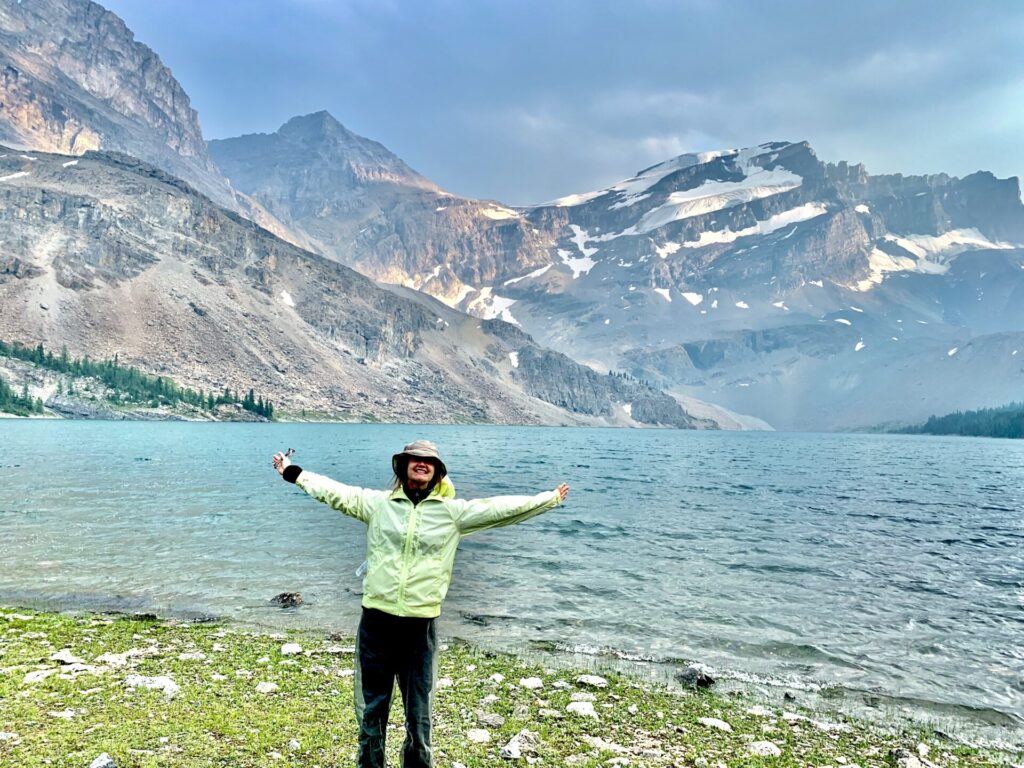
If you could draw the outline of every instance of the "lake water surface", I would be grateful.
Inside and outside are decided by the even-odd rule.
[[[441,632],[507,650],[552,649],[604,659],[637,659],[636,669],[671,669],[683,660],[699,660],[725,676],[768,691],[790,690],[846,705],[916,716],[973,738],[1024,744],[1024,442],[899,436],[446,426],[135,423],[1,420],[0,425],[0,602],[24,605],[210,614],[268,626],[353,630],[358,619],[365,526],[317,503],[280,479],[269,465],[272,452],[294,446],[298,464],[350,484],[386,487],[391,454],[413,438],[436,440],[462,497],[537,492],[567,481],[573,488],[567,505],[519,526],[482,533],[462,542]],[[269,598],[282,591],[300,591],[308,604],[289,612],[269,605]]]

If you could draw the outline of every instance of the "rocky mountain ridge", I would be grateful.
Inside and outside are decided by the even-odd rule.
[[[597,377],[586,397],[559,403],[542,379],[555,374],[540,367],[519,367],[517,359],[544,354],[530,338],[520,333],[511,336],[414,291],[405,296],[382,288],[348,268],[295,247],[232,212],[222,209],[168,173],[126,155],[91,151],[80,157],[0,149],[0,337],[101,358],[118,355],[122,363],[175,379],[181,385],[208,390],[255,388],[271,397],[280,411],[308,409],[345,419],[373,419],[421,422],[470,422],[711,426],[689,416],[673,399],[638,383],[628,390]],[[645,403],[633,417],[626,396]],[[565,358],[557,375],[579,367]]]
[[[320,238],[319,249],[375,278],[416,287],[483,318],[498,317],[518,325],[547,345],[599,370],[622,370],[671,388],[678,395],[702,398],[787,428],[856,428],[881,420],[925,418],[923,410],[985,405],[1010,395],[1020,383],[1017,370],[989,360],[999,373],[982,389],[970,387],[967,368],[949,380],[942,372],[949,350],[983,334],[1024,330],[1019,311],[1010,303],[976,305],[978,294],[1003,295],[995,273],[1012,276],[1024,241],[1024,213],[1017,181],[980,172],[967,177],[871,175],[859,164],[821,162],[806,142],[772,142],[752,148],[684,155],[649,168],[610,187],[527,208],[503,207],[500,222],[488,221],[477,201],[442,201],[443,192],[392,173],[384,189],[368,183],[331,187],[326,168],[345,164],[345,149],[318,155],[316,133],[307,133],[308,146],[293,145],[288,161],[269,175],[251,141],[229,140],[237,158],[248,157],[243,186],[261,201],[288,201],[276,212],[298,230],[310,225],[302,205],[335,194],[334,206],[316,214],[336,232],[360,227],[348,240]],[[964,253],[994,261],[974,282],[953,266]],[[323,177],[307,201],[293,179],[308,179],[313,154]],[[913,402],[883,392],[900,392],[904,374],[927,393]],[[887,378],[880,373],[907,359],[915,360],[909,371]],[[958,385],[944,387],[913,377],[915,370]],[[361,212],[351,215],[345,205],[356,199]],[[369,141],[349,134],[347,147]],[[394,205],[397,198],[418,200],[416,205]],[[865,398],[846,400],[849,391],[865,393]],[[956,280],[972,292],[949,289]],[[229,177],[237,166],[224,161]],[[882,349],[904,340],[903,348]]]

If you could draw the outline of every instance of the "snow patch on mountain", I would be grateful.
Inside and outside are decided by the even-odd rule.
[[[751,162],[753,156],[747,154],[753,150],[743,150],[736,158],[737,169],[746,177],[740,181],[706,181],[694,189],[677,191],[670,194],[664,203],[645,214],[635,228],[640,232],[648,232],[664,226],[672,222],[725,209],[782,193],[801,186],[803,178],[784,168],[767,170]]]
[[[512,209],[497,205],[491,205],[479,211],[486,217],[493,220],[501,220],[521,218],[521,214]]]
[[[539,277],[545,273],[551,268],[552,264],[548,264],[520,277],[512,278],[504,281],[503,285],[512,285],[526,279]]]
[[[669,289],[665,288],[654,288],[654,292],[660,295],[667,301],[671,304],[672,300]]]
[[[698,293],[692,292],[683,292],[682,294],[683,298],[687,300],[691,305],[696,306],[700,304],[704,299],[703,295]]]
[[[829,211],[823,203],[808,203],[774,215],[765,220],[759,221],[753,226],[737,231],[733,231],[728,228],[702,232],[697,241],[688,241],[681,244],[685,248],[700,248],[708,245],[733,242],[739,238],[748,236],[769,234],[789,225],[806,221],[825,214]]]
[[[682,247],[680,243],[672,242],[667,242],[662,245],[655,244],[655,253],[662,259],[668,258],[667,256],[675,253]]]
[[[282,290],[280,294],[280,298],[282,302],[287,306],[293,308],[296,306],[294,301],[290,293],[286,290]]]
[[[485,287],[480,290],[479,295],[468,304],[467,311],[484,319],[491,319],[498,318],[513,325],[520,326],[520,324],[510,312],[510,308],[515,304],[517,300],[507,298],[494,294],[491,287]]]

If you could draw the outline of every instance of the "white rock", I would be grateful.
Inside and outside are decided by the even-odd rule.
[[[299,750],[301,746],[300,742],[294,738],[289,740],[288,745],[288,749],[293,752]]]
[[[226,650],[225,646],[219,643],[214,643],[212,647],[212,652],[222,652]]]
[[[223,681],[227,679],[226,675],[216,673],[210,676],[213,681]]]
[[[0,742],[5,741],[20,741],[20,738],[18,734],[14,732],[0,732]]]
[[[201,661],[207,658],[206,654],[200,651],[193,652],[186,652],[179,654],[177,658],[182,661],[193,660]]]
[[[271,682],[259,682],[256,687],[256,692],[263,694],[273,693],[279,690],[279,686],[275,683]]]
[[[527,753],[534,753],[539,739],[539,733],[524,729],[519,732],[502,747],[499,752],[500,757],[507,759],[519,759]],[[526,760],[532,764],[530,757]]]
[[[593,693],[585,692],[575,692],[571,694],[571,701],[576,702],[592,702],[596,701],[596,697]]]
[[[257,659],[257,663],[262,664],[269,664],[271,660],[269,656],[263,656]]]
[[[566,689],[571,687],[569,683],[563,680],[557,680],[552,684],[554,688],[559,689]]]
[[[168,676],[158,676],[150,677],[138,675],[130,675],[125,679],[124,684],[130,688],[143,688],[163,691],[165,698],[170,699],[177,695],[180,691],[180,687]]]
[[[770,717],[773,715],[772,711],[761,705],[756,705],[745,710],[749,714],[760,717]]]
[[[294,643],[287,643],[281,646],[280,653],[283,655],[296,655],[301,654],[303,650],[300,644]]]
[[[49,668],[27,673],[23,679],[23,683],[28,684],[40,682],[58,671],[58,668]]]
[[[487,730],[478,728],[476,728],[467,730],[467,739],[474,743],[486,743],[490,741],[490,734]]]
[[[699,719],[700,723],[706,726],[718,729],[727,732],[732,732],[732,728],[730,724],[722,720],[715,718],[704,717]]]
[[[493,694],[489,694],[481,700],[481,704],[487,705],[498,701],[499,697]]]
[[[628,713],[632,715],[636,715],[638,711],[638,706],[635,704],[630,704],[627,709]]]
[[[788,722],[796,722],[806,720],[808,719],[804,716],[796,713],[791,712],[783,712],[782,718]]]
[[[470,664],[465,667],[466,672],[472,672],[476,670],[477,666],[474,664]]]
[[[441,688],[452,687],[454,683],[451,677],[442,677],[436,681],[437,687]]]
[[[48,715],[53,718],[69,720],[73,718],[76,714],[76,710],[72,709],[67,709],[59,711],[52,711],[48,712]]]
[[[770,741],[757,741],[748,744],[748,748],[751,753],[755,755],[776,757],[781,755],[781,750],[777,745]]]
[[[587,735],[582,735],[582,740],[593,748],[599,750],[604,750],[622,754],[628,753],[629,749],[621,745],[614,742],[610,742],[598,737]]]
[[[917,745],[917,749],[918,755],[922,758],[926,758],[930,751],[930,746],[922,742]]]
[[[501,673],[496,673],[491,675],[490,679],[494,682],[499,683],[503,682],[505,678]]]
[[[110,756],[106,753],[102,753],[90,763],[89,768],[117,768],[116,764]]]
[[[539,689],[543,687],[543,681],[537,677],[520,678],[519,685],[522,687],[531,690]]]
[[[569,704],[566,709],[567,712],[573,713],[583,717],[590,717],[594,719],[599,719],[598,713],[595,710],[593,703],[586,701],[576,701]]]
[[[251,678],[253,674],[250,670],[243,669],[235,670],[235,676],[239,678]]]
[[[600,688],[606,688],[608,684],[606,679],[602,677],[594,675],[581,675],[576,680],[576,684]]]
[[[49,658],[50,660],[59,662],[66,665],[75,664],[83,664],[84,660],[77,657],[68,649],[65,649],[53,654]]]

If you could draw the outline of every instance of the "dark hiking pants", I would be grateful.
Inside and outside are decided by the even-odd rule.
[[[364,608],[357,636],[354,690],[356,717],[359,724],[357,768],[385,768],[385,746],[387,722],[396,678],[405,709],[406,733],[402,756],[403,768],[432,768],[431,731],[431,710],[435,663],[436,632],[434,619],[394,616],[377,610]]]

